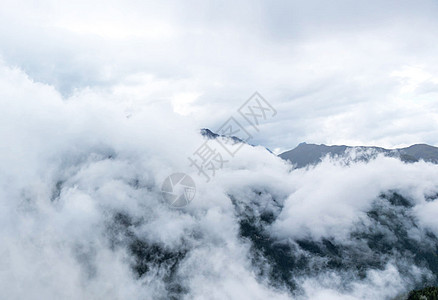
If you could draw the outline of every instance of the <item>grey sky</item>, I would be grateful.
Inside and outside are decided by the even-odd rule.
[[[189,120],[194,127],[218,128],[256,89],[278,109],[278,116],[264,125],[254,141],[279,151],[291,148],[301,141],[332,144],[373,145],[392,147],[422,142],[438,145],[438,105],[436,99],[438,91],[437,53],[438,49],[438,3],[434,1],[262,1],[176,1],[154,2],[78,1],[73,3],[49,1],[4,1],[0,16],[0,55],[5,66],[22,68],[32,80],[52,85],[69,101],[78,94],[97,93],[108,95],[108,101],[125,101],[133,114],[140,107],[157,106],[171,110]]]
[[[423,262],[413,264],[414,248],[428,249],[424,257],[434,254],[438,234],[437,165],[424,162],[408,164],[394,158],[379,156],[369,162],[326,158],[314,168],[296,168],[262,148],[245,145],[232,157],[210,144],[227,162],[210,170],[210,181],[188,161],[206,141],[198,132],[203,126],[214,130],[227,120],[254,91],[258,91],[279,111],[275,117],[263,123],[258,134],[248,125],[254,141],[279,153],[302,142],[397,147],[422,142],[438,145],[438,42],[438,2],[424,1],[118,1],[3,1],[0,12],[0,299],[150,299],[165,298],[210,299],[292,299],[279,279],[290,273],[304,299],[391,299],[417,286],[423,286],[433,274]],[[196,198],[185,208],[177,211],[162,201],[160,189],[165,178],[176,172],[184,172],[196,182]],[[301,258],[306,258],[305,269],[280,273],[270,279],[270,251],[281,264],[290,252],[292,264],[301,269]],[[305,240],[334,244],[325,247],[330,253],[330,257],[298,245]],[[382,196],[404,197],[408,204],[399,205]],[[370,245],[381,242],[376,253]],[[347,268],[337,268],[345,259]],[[243,235],[248,230],[254,239]]]

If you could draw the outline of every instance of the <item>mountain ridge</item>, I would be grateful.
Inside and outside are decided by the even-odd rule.
[[[322,161],[325,156],[336,157],[346,157],[354,151],[355,160],[363,160],[367,161],[375,157],[380,154],[391,157],[397,158],[408,163],[417,162],[421,160],[438,164],[438,147],[432,146],[425,143],[414,144],[410,146],[402,148],[389,149],[377,146],[358,146],[317,144],[302,142],[296,147],[282,153],[276,156],[290,162],[298,168],[302,168],[311,165],[315,165]],[[245,143],[251,146],[255,146],[235,136],[220,135],[207,128],[202,128],[199,133],[208,139],[225,138],[229,138],[235,143]],[[273,153],[270,149],[266,148],[269,152]]]
[[[386,156],[398,158],[405,162],[416,162],[422,160],[427,162],[438,163],[438,147],[432,146],[424,143],[416,144],[403,148],[387,149],[382,147],[372,146],[353,146],[341,145],[309,144],[304,142],[299,144],[296,148],[286,151],[278,155],[282,159],[289,161],[298,168],[305,167],[309,165],[314,165],[322,161],[327,155],[331,157],[342,156],[346,156],[349,152],[354,151],[360,152],[361,155],[360,159],[364,159],[367,160],[379,154],[382,154]]]

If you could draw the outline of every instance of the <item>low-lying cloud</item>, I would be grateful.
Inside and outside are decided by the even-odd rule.
[[[283,299],[389,299],[423,284],[436,282],[436,266],[433,254],[437,247],[438,225],[435,219],[438,166],[423,162],[407,164],[393,158],[379,156],[367,163],[358,161],[346,163],[328,158],[317,166],[294,170],[291,166],[262,147],[244,146],[208,184],[189,165],[187,157],[204,141],[196,125],[158,105],[133,109],[122,102],[107,98],[105,93],[93,88],[65,100],[52,86],[34,82],[21,70],[1,65],[0,70],[0,266],[0,288],[3,299],[44,299],[51,298],[74,299],[264,299],[268,298]],[[196,180],[197,196],[189,206],[181,210],[172,209],[161,200],[160,187],[165,177],[176,171],[186,172]]]

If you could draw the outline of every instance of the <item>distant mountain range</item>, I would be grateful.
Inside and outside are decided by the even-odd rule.
[[[378,147],[352,146],[339,145],[329,146],[322,144],[322,145],[302,143],[295,148],[280,154],[279,157],[289,161],[298,168],[304,167],[310,165],[318,164],[325,156],[336,157],[348,156],[350,154],[355,153],[356,159],[367,160],[381,154],[392,157],[396,157],[406,162],[415,162],[422,160],[429,162],[438,163],[438,147],[431,146],[426,144],[416,144],[405,148],[389,149]]]
[[[329,146],[322,144],[310,144],[303,142],[293,149],[282,153],[277,156],[283,159],[289,161],[298,168],[305,167],[311,165],[315,165],[322,161],[325,156],[334,157],[354,157],[355,160],[368,160],[373,158],[380,154],[391,157],[395,157],[405,162],[416,162],[421,160],[438,164],[438,147],[425,144],[415,144],[406,148],[386,149],[381,147],[369,146],[355,146],[337,145]],[[200,130],[201,135],[210,139],[214,139],[219,137],[223,137],[232,139],[234,143],[246,143],[238,137],[232,136],[225,136],[217,134],[206,128]],[[266,149],[272,153],[267,147]]]

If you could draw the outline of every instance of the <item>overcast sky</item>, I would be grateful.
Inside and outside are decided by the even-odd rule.
[[[292,148],[301,142],[397,147],[423,142],[438,146],[438,1],[211,1],[89,1],[3,1],[0,13],[0,46],[1,68],[17,68],[26,73],[31,80],[53,86],[65,101],[74,101],[78,97],[101,97],[123,103],[128,115],[150,109],[165,111],[167,116],[183,119],[192,129],[204,127],[215,129],[228,119],[253,92],[258,91],[278,110],[277,116],[263,123],[253,142],[264,145],[278,152]],[[158,126],[165,126],[166,118],[158,119]]]
[[[203,167],[213,171],[209,182],[189,161],[207,141],[199,133],[199,128],[217,129],[232,116],[240,119],[237,110],[256,90],[276,109],[277,115],[262,122],[258,132],[248,124],[245,129],[255,137],[252,143],[264,145],[278,153],[304,142],[395,147],[424,142],[438,146],[438,1],[190,1],[146,3],[142,1],[5,1],[1,2],[0,17],[0,299],[169,299],[172,292],[189,299],[289,299],[294,296],[283,289],[284,269],[271,280],[271,256],[280,263],[290,252],[293,264],[301,270],[288,273],[305,299],[390,299],[417,286],[424,286],[433,273],[423,263],[414,265],[414,244],[426,254],[434,252],[438,234],[437,165],[424,162],[407,164],[395,158],[378,156],[366,164],[352,152],[339,160],[326,158],[315,167],[298,169],[260,147],[243,146],[234,157],[215,148],[227,163],[212,169],[204,162]],[[196,198],[183,210],[175,210],[162,200],[160,189],[165,178],[176,172],[184,172],[196,181]],[[327,242],[330,260],[297,241]],[[393,194],[409,204],[385,197]],[[302,271],[301,257],[307,262]],[[338,259],[347,266],[339,268]],[[246,238],[245,231],[255,238]]]

